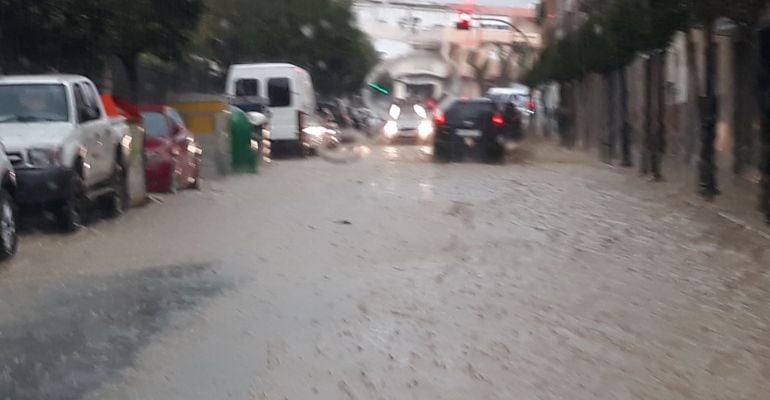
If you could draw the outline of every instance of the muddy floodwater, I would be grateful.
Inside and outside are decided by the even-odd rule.
[[[277,160],[260,174],[204,182],[203,190],[162,197],[116,221],[97,221],[73,236],[25,233],[18,258],[0,267],[0,399],[180,399],[317,399],[340,400],[407,399],[584,399],[764,399],[770,392],[770,240],[654,189],[654,185],[592,162],[555,154],[550,146],[529,149],[526,157],[505,166],[472,163],[434,164],[421,147],[375,145],[360,153],[357,162],[329,162],[321,158]]]

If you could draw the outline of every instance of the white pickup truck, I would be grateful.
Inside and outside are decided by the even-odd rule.
[[[53,211],[61,228],[66,231],[73,231],[79,228],[83,207],[96,200],[109,218],[121,215],[126,199],[126,191],[124,162],[127,158],[127,146],[124,141],[129,129],[123,120],[108,117],[94,84],[86,77],[70,75],[0,76],[0,139],[6,146],[8,157],[15,169],[18,185],[15,196],[22,209]]]
[[[17,217],[16,213],[17,209],[14,197],[17,190],[16,178],[13,167],[6,154],[4,146],[0,142],[0,261],[4,261],[13,257],[16,253],[18,245],[18,237],[16,225]]]

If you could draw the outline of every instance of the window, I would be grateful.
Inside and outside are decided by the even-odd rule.
[[[98,119],[102,117],[101,113],[100,102],[101,101],[98,92],[94,86],[90,83],[84,83],[85,90],[86,100],[93,113],[94,119]]]
[[[95,95],[95,90],[86,83],[79,83],[74,86],[74,91],[75,103],[79,122],[86,122],[95,120],[101,118],[101,113],[98,104],[98,99]]]
[[[65,86],[60,84],[14,84],[12,85],[0,85],[0,123],[9,122],[32,122],[69,121],[69,109]]]
[[[179,127],[182,128],[186,127],[184,120],[181,116],[176,110],[172,109],[170,109],[168,113],[168,114],[170,118],[173,122],[175,124]]]
[[[241,96],[259,96],[259,81],[256,79],[240,79],[235,82],[235,95],[240,97]]]
[[[81,122],[86,122],[89,120],[87,115],[81,110],[85,110],[88,108],[84,93],[83,92],[82,87],[78,84],[73,87],[75,103],[78,121]]]
[[[491,102],[455,102],[445,113],[448,121],[456,121],[475,120],[491,116],[495,111],[495,105]]]
[[[292,99],[290,80],[287,78],[273,78],[268,81],[268,96],[270,103],[270,107],[287,107],[291,105]]]
[[[164,115],[158,112],[142,112],[141,114],[146,135],[150,137],[167,137],[169,132],[168,121]]]

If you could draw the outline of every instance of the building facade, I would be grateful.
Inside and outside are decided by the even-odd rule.
[[[535,10],[529,8],[475,6],[470,8],[465,4],[440,4],[428,1],[406,0],[395,1],[375,0],[358,0],[353,2],[353,9],[360,27],[371,39],[382,58],[382,63],[372,74],[390,73],[397,84],[394,92],[399,96],[409,93],[412,88],[433,86],[433,96],[437,98],[446,95],[477,95],[483,91],[487,82],[514,80],[522,71],[515,53],[504,49],[515,48],[539,49],[541,45],[540,30],[536,23]],[[475,21],[470,31],[457,31],[456,24],[462,11],[470,12],[481,20]],[[484,64],[491,65],[481,78],[473,66]],[[500,68],[505,61],[516,68]],[[502,69],[510,72],[508,77],[500,77]],[[512,29],[509,24],[515,25],[519,30]]]

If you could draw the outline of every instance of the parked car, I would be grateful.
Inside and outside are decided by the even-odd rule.
[[[270,141],[273,149],[281,145],[285,145],[304,152],[310,152],[309,139],[304,135],[305,119],[316,111],[316,102],[315,91],[310,75],[306,70],[291,64],[239,64],[230,67],[226,85],[226,93],[231,96],[260,96],[268,99],[271,112],[271,130]]]
[[[367,108],[362,107],[353,109],[353,111],[351,115],[354,121],[354,124],[356,128],[362,131],[367,132],[375,125],[377,124],[379,119],[371,110]]]
[[[371,137],[377,135],[381,132],[383,127],[386,122],[387,121],[371,110],[368,110],[366,118],[367,129],[366,131],[367,135]]]
[[[14,166],[18,183],[16,198],[23,209],[45,209],[52,210],[60,227],[66,231],[73,231],[80,227],[82,208],[96,200],[108,218],[122,214],[126,196],[124,161],[127,157],[126,146],[121,145],[129,129],[122,118],[108,118],[94,84],[86,77],[71,75],[40,75],[35,76],[12,76],[0,77],[0,140],[7,146],[8,157]]]
[[[17,221],[17,206],[14,198],[17,188],[16,178],[13,166],[7,156],[4,146],[0,142],[0,175],[2,182],[0,188],[0,261],[4,261],[10,259],[16,254],[18,246]]]
[[[490,88],[485,96],[499,104],[513,104],[518,110],[523,117],[531,117],[536,113],[537,105],[531,95],[531,90],[527,87],[523,85],[515,85],[512,87],[506,87]]]
[[[347,128],[354,124],[354,122],[344,103],[338,99],[333,100],[318,101],[318,112],[322,113],[326,111],[330,112],[338,126],[341,128]]]
[[[434,131],[433,125],[427,111],[422,105],[416,104],[399,106],[398,104],[392,104],[389,111],[390,118],[383,128],[383,132],[386,139],[391,142],[402,140],[413,141],[419,143],[427,143],[433,135]]]
[[[524,138],[524,130],[522,122],[523,118],[523,115],[519,107],[517,107],[514,103],[506,102],[508,103],[497,104],[498,113],[504,117],[505,123],[503,126],[503,134],[506,140],[519,141]]]
[[[434,119],[436,130],[434,142],[434,155],[437,160],[442,161],[447,160],[455,156],[472,151],[486,160],[496,162],[503,162],[505,158],[505,135],[507,127],[506,119],[494,102],[486,98],[478,99],[456,100],[449,105],[447,109],[435,114]]]
[[[139,107],[145,130],[145,155],[146,159],[145,170],[146,182],[148,191],[175,193],[180,189],[197,188],[199,183],[199,172],[202,150],[196,142],[194,135],[190,132],[182,118],[176,110],[170,107],[161,105],[144,105]]]

